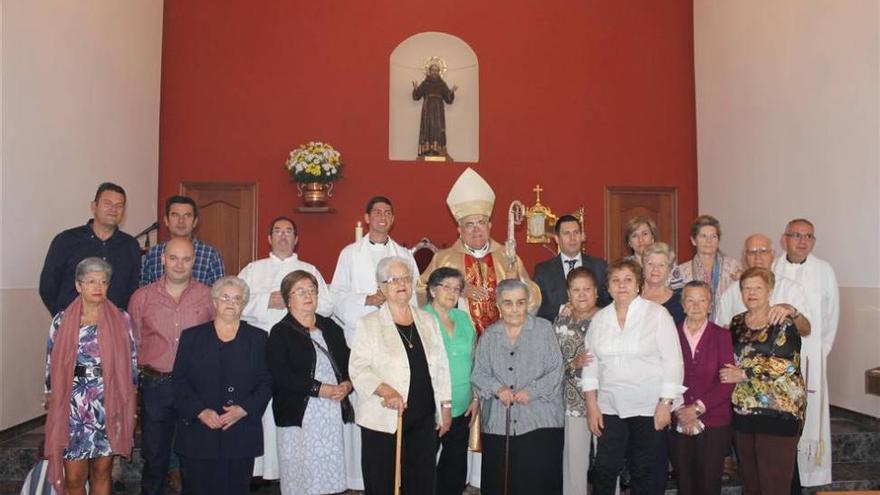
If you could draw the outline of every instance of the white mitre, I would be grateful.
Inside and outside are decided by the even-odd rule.
[[[467,168],[459,177],[453,185],[447,197],[447,204],[456,221],[471,215],[482,215],[491,218],[495,197],[495,193],[487,182],[471,168]]]

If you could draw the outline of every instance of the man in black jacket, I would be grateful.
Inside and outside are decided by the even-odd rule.
[[[598,282],[598,300],[597,305],[601,307],[610,303],[610,299],[605,282],[605,276],[607,265],[606,261],[582,253],[582,247],[584,240],[584,234],[579,220],[574,215],[564,215],[557,220],[555,228],[560,254],[536,265],[533,279],[541,289],[542,301],[537,316],[544,318],[552,322],[558,314],[560,309],[568,300],[566,278],[567,274],[574,268],[582,266],[593,272]]]

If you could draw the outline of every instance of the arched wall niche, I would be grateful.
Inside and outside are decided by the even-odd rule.
[[[448,86],[458,85],[454,102],[445,106],[446,133],[448,154],[455,162],[477,162],[479,158],[479,71],[477,55],[466,42],[455,36],[440,32],[423,32],[411,36],[400,43],[391,53],[389,65],[389,160],[416,161],[418,154],[418,141],[421,111],[423,100],[416,101],[412,99],[413,81],[420,82],[425,78],[425,62],[433,56],[442,58],[448,64],[444,77]]]

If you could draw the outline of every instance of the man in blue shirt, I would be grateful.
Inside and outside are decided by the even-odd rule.
[[[198,207],[192,198],[185,196],[172,196],[166,201],[164,222],[172,238],[185,238],[192,242],[195,252],[195,262],[193,268],[193,277],[198,281],[210,287],[218,279],[224,276],[224,267],[219,253],[214,247],[195,238],[193,233],[198,224]],[[151,248],[144,260],[141,271],[140,286],[145,286],[161,278],[164,272],[162,261],[166,243],[161,243]]]
[[[141,252],[138,242],[131,236],[118,228],[124,216],[126,203],[126,194],[123,188],[113,183],[105,182],[100,185],[91,206],[93,217],[84,225],[66,230],[55,236],[49,248],[40,277],[39,294],[48,311],[53,315],[66,308],[78,295],[74,284],[76,265],[86,257],[98,257],[110,263],[113,269],[107,297],[121,309],[125,309],[133,292],[138,288]]]

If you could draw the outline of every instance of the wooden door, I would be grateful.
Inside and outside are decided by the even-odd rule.
[[[650,216],[657,224],[657,235],[655,240],[666,242],[677,254],[677,189],[672,187],[606,187],[605,196],[605,251],[608,261],[615,260],[631,254],[624,238],[624,224],[632,218],[641,215]]]
[[[256,223],[257,207],[256,203],[257,193],[255,183],[183,182],[180,187],[180,193],[192,197],[199,208],[199,222],[196,234],[198,238],[209,243],[218,249],[222,257],[226,274],[235,275],[256,257]]]

